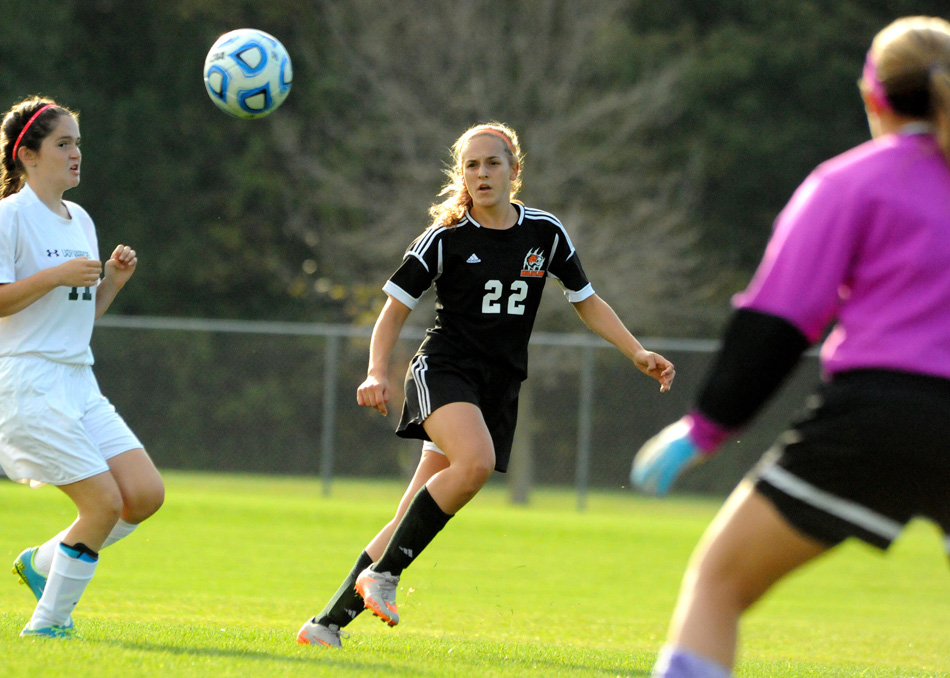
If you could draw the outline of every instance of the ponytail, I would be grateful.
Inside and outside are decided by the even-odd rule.
[[[23,181],[23,177],[21,169],[21,164],[15,160],[12,152],[12,148],[15,142],[15,138],[11,139],[4,133],[0,139],[0,200],[19,191],[22,187]],[[5,118],[3,128],[7,127]]]
[[[950,164],[950,66],[946,62],[933,65],[929,70],[929,88],[932,114],[932,122],[936,131],[936,138],[944,156]]]
[[[934,126],[936,137],[944,156],[950,163],[950,22],[939,17],[919,16],[908,16],[896,20],[879,32],[872,42],[868,63],[874,66],[873,72],[882,87],[887,103],[895,112],[908,117],[925,120]]]

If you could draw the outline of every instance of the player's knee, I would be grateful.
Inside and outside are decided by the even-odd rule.
[[[761,595],[760,587],[753,583],[758,579],[754,574],[744,572],[741,567],[731,567],[714,559],[704,559],[695,569],[693,573],[693,585],[697,595],[701,597],[715,598],[737,612],[743,612],[753,605]]]
[[[469,491],[476,492],[481,489],[491,476],[494,468],[494,459],[490,458],[486,455],[477,455],[461,463],[459,470],[461,473],[463,481]]]
[[[159,482],[136,492],[134,496],[127,498],[123,512],[125,521],[133,523],[139,523],[153,515],[160,509],[164,502],[165,496],[165,489],[163,483]]]
[[[102,492],[96,503],[94,511],[97,521],[109,526],[113,526],[120,518],[124,507],[122,497],[117,487],[112,491],[108,491]]]

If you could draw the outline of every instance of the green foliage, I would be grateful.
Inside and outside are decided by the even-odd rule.
[[[808,0],[791,3],[768,3],[740,0],[713,3],[681,0],[669,2],[635,2],[629,12],[630,22],[648,34],[650,48],[666,55],[684,51],[694,56],[682,91],[686,112],[680,126],[680,134],[669,140],[671,156],[681,163],[698,156],[702,161],[700,212],[705,250],[720,253],[726,264],[739,270],[732,291],[743,287],[763,251],[772,222],[795,188],[816,165],[870,137],[856,86],[864,56],[875,33],[897,17],[909,14],[948,16],[945,2],[884,2]]]
[[[178,678],[284,676],[395,676],[516,678],[558,676],[645,677],[663,638],[687,557],[718,506],[706,501],[656,501],[625,494],[594,494],[585,513],[576,513],[571,493],[545,490],[530,507],[511,507],[500,490],[488,487],[456,517],[406,573],[398,594],[402,623],[392,630],[365,613],[351,624],[341,653],[295,644],[296,630],[336,589],[363,546],[390,517],[403,488],[395,483],[336,483],[332,498],[322,498],[317,483],[290,478],[168,473],[166,505],[128,539],[104,551],[95,576],[73,617],[85,640],[67,643],[24,640],[17,637],[33,606],[32,596],[7,573],[0,591],[0,673],[9,678],[72,674],[81,666],[101,677]],[[856,544],[848,544],[790,579],[750,614],[744,626],[739,678],[801,678],[814,676],[896,678],[950,675],[943,630],[950,621],[940,540],[929,525],[916,524],[885,559]],[[50,536],[74,518],[70,502],[52,487],[35,491],[0,481],[0,504],[8,518],[0,535],[0,557],[9,563],[23,548]]]
[[[86,206],[98,226],[102,253],[123,242],[138,249],[141,265],[110,311],[114,314],[372,323],[383,299],[380,287],[426,219],[426,211],[439,189],[446,148],[469,123],[501,117],[520,129],[528,151],[525,199],[562,217],[572,233],[595,287],[639,336],[717,336],[731,294],[744,287],[761,253],[773,220],[796,186],[817,163],[868,137],[854,82],[874,32],[898,16],[920,12],[947,16],[946,0],[800,0],[782,3],[747,0],[632,0],[434,3],[421,13],[415,0],[342,0],[94,0],[34,0],[7,4],[0,55],[0,100],[7,106],[34,92],[48,95],[81,112],[84,182],[65,196]],[[165,466],[281,471],[316,469],[322,398],[322,345],[313,341],[268,348],[232,338],[121,336],[97,331],[94,347],[105,391]],[[200,77],[206,51],[219,34],[240,26],[256,26],[281,38],[293,58],[295,75],[292,95],[275,115],[254,122],[230,119],[210,104]],[[594,483],[615,486],[626,476],[628,449],[685,409],[693,386],[679,388],[658,407],[643,383],[643,394],[615,403],[605,395],[597,406]],[[366,368],[366,342],[345,354],[340,377],[339,473],[397,473],[408,443],[397,443],[389,420],[352,410],[353,391]],[[557,431],[542,472],[546,482],[566,482],[576,452],[573,416],[537,424],[540,431]],[[582,331],[570,307],[555,291],[542,307],[539,330]],[[547,377],[538,399],[573,408],[577,383],[573,372]],[[627,364],[605,361],[602,380],[627,395]],[[712,484],[718,492],[763,448],[743,443],[750,451]],[[431,297],[411,320],[418,327],[431,317]],[[798,400],[780,403],[774,421],[784,422]],[[534,353],[532,374],[540,376],[541,356]]]
[[[85,205],[98,224],[101,250],[108,252],[118,241],[135,245],[142,264],[135,280],[116,302],[114,313],[232,317],[333,317],[333,303],[324,310],[311,299],[301,300],[297,276],[308,249],[288,223],[286,204],[293,200],[284,177],[288,171],[274,150],[274,121],[234,121],[210,106],[201,78],[201,64],[214,38],[238,24],[260,26],[293,44],[300,32],[304,3],[164,2],[100,2],[40,0],[19,5],[31,8],[23,20],[23,39],[38,33],[28,26],[40,24],[53,49],[37,50],[34,45],[8,45],[0,88],[3,99],[12,102],[38,90],[80,111],[85,154],[83,184],[67,196]],[[321,115],[326,97],[311,97],[313,79],[303,59],[296,67],[295,93],[281,112],[291,118],[295,106],[310,115]],[[306,12],[308,32],[320,34],[318,18]]]
[[[6,38],[0,48],[0,99],[11,104],[30,93],[46,93],[81,111],[86,152],[83,185],[68,196],[86,205],[98,223],[104,251],[121,241],[135,244],[143,262],[135,283],[116,300],[116,313],[347,321],[372,315],[375,294],[410,237],[421,227],[438,182],[443,149],[463,127],[481,118],[502,117],[528,131],[530,162],[562,163],[602,145],[616,149],[586,171],[607,179],[557,188],[551,196],[577,194],[604,216],[623,208],[605,195],[623,190],[639,204],[663,190],[663,176],[682,171],[681,184],[670,205],[687,209],[702,257],[736,274],[708,290],[701,269],[681,271],[704,305],[719,304],[744,283],[760,254],[772,221],[796,185],[819,162],[868,137],[854,83],[873,33],[900,14],[947,14],[944,0],[804,0],[792,3],[618,0],[584,4],[583,15],[575,3],[504,5],[476,3],[462,13],[437,6],[420,16],[415,2],[390,2],[385,13],[369,2],[161,0],[36,0],[17,3],[5,15]],[[207,48],[218,34],[242,25],[262,27],[282,39],[295,61],[294,91],[277,116],[251,122],[228,119],[209,104],[199,74]],[[678,76],[660,117],[633,136],[616,137],[623,120],[583,106],[606,94],[653,81],[674,64]],[[470,21],[489,27],[505,43],[481,48],[465,41]],[[591,244],[586,264],[631,268]],[[398,236],[377,237],[388,212],[400,216]],[[622,146],[633,146],[642,162],[633,176]],[[711,321],[698,315],[692,332],[708,333]],[[555,187],[557,174],[549,171],[543,187]],[[542,187],[529,181],[528,190],[544,196]],[[649,263],[646,278],[661,276]],[[676,330],[692,333],[686,320]],[[547,145],[558,155],[544,158]]]

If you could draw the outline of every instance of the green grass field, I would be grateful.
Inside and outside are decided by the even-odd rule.
[[[491,484],[454,520],[404,576],[398,600],[402,623],[392,630],[366,612],[351,625],[344,649],[336,652],[295,644],[296,629],[331,596],[365,543],[391,515],[402,489],[398,483],[339,481],[326,499],[315,480],[168,473],[166,506],[130,538],[103,552],[99,568],[74,617],[84,641],[69,643],[17,638],[34,605],[31,595],[6,569],[21,549],[47,538],[74,518],[70,502],[53,488],[33,490],[0,481],[0,540],[0,673],[4,678],[76,675],[137,677],[328,676],[516,677],[537,676],[646,676],[662,640],[687,557],[719,502],[681,499],[658,501],[623,493],[592,494],[586,512],[576,512],[576,498],[569,490],[539,490],[528,506],[511,506],[502,487]],[[738,677],[897,677],[950,676],[950,582],[938,532],[927,523],[915,523],[886,558],[859,544],[848,544],[783,584],[745,619]]]

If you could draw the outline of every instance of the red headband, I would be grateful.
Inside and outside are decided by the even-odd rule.
[[[487,127],[478,127],[470,131],[468,137],[469,139],[477,135],[484,134],[490,134],[499,137],[505,142],[517,164],[517,154],[516,154],[511,141],[506,134],[494,128],[485,126]]]
[[[16,156],[18,148],[23,137],[26,132],[32,124],[38,117],[41,114],[48,109],[54,106],[54,104],[46,104],[34,113],[24,126],[17,138],[13,147],[12,157],[14,162],[16,161]]]

